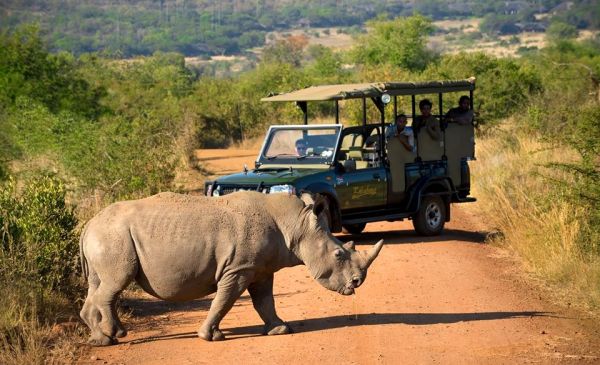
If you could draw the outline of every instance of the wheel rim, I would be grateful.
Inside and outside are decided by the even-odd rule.
[[[425,214],[426,220],[427,225],[432,229],[437,229],[439,226],[441,222],[442,215],[441,210],[438,204],[434,203],[431,203],[427,206]]]

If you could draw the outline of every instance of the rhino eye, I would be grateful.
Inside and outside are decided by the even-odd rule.
[[[343,250],[338,248],[334,252],[335,257],[339,260],[340,258],[341,260],[344,254]]]

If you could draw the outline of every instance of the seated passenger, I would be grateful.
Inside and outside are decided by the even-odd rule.
[[[454,122],[460,125],[472,125],[474,116],[473,112],[470,108],[470,100],[469,96],[464,95],[459,98],[459,106],[451,109],[446,113],[445,118],[445,122]]]
[[[421,130],[425,129],[431,138],[437,141],[442,141],[442,134],[440,124],[436,117],[431,114],[432,106],[432,102],[428,99],[424,99],[419,102],[419,107],[421,115],[416,117],[413,123],[413,127],[418,134]]]
[[[396,115],[395,124],[391,125],[386,128],[386,140],[390,140],[392,138],[397,138],[406,150],[411,152],[415,152],[415,148],[414,135],[412,128],[407,126],[407,118],[405,114]]]

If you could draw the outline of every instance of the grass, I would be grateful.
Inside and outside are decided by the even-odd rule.
[[[548,285],[552,290],[556,301],[575,305],[598,314],[600,310],[600,257],[583,251],[580,244],[584,230],[586,211],[570,201],[563,185],[555,183],[559,179],[568,181],[573,178],[562,172],[544,166],[551,162],[572,162],[577,160],[577,154],[565,147],[550,145],[531,135],[519,135],[508,129],[500,129],[491,136],[484,136],[477,141],[477,162],[472,164],[473,192],[479,199],[476,208],[487,221],[502,234],[493,236],[492,243],[505,247],[519,257],[528,271]]]
[[[84,327],[76,318],[76,314],[72,310],[73,304],[62,296],[50,292],[42,293],[31,285],[14,283],[1,283],[0,288],[4,294],[0,298],[0,364],[13,365],[67,363],[72,363],[86,348],[78,345],[84,341]]]

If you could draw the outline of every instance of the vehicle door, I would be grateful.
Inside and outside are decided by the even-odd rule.
[[[355,170],[347,169],[336,174],[335,188],[340,205],[340,210],[348,210],[364,208],[372,208],[384,206],[387,200],[387,177],[385,168],[381,167],[369,167],[366,161],[356,161],[357,166]],[[346,165],[347,168],[351,163]]]

